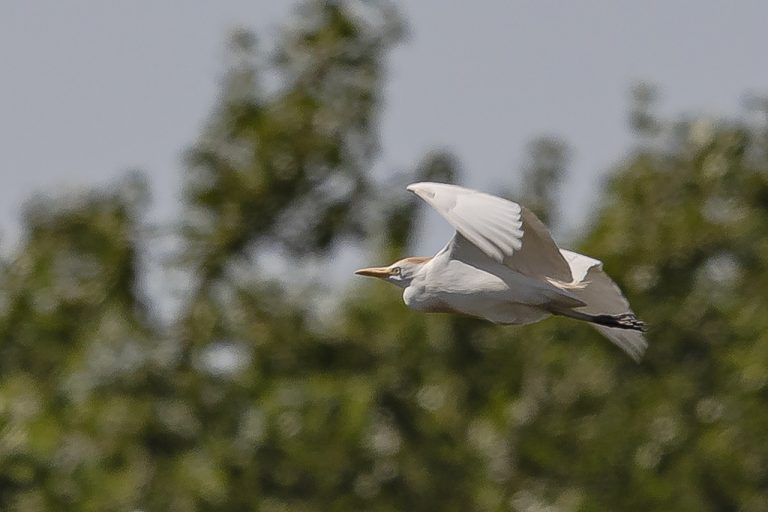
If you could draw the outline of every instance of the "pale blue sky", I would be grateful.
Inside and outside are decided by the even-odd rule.
[[[392,53],[382,125],[382,169],[401,170],[413,166],[429,148],[448,147],[459,157],[466,171],[465,184],[491,189],[516,179],[527,141],[539,134],[557,134],[573,147],[572,174],[564,207],[570,228],[576,227],[595,199],[598,177],[628,149],[631,140],[626,126],[627,88],[640,78],[658,84],[662,93],[661,111],[736,115],[745,92],[768,92],[768,67],[766,63],[768,4],[760,0],[732,2],[707,0],[638,2],[599,0],[573,2],[491,0],[472,3],[428,0],[398,2],[410,28],[410,38]],[[77,0],[0,1],[0,177],[0,242],[16,238],[20,203],[35,191],[58,191],[106,183],[132,168],[149,174],[154,195],[153,217],[167,221],[176,210],[182,151],[194,141],[217,96],[227,30],[238,25],[255,28],[267,39],[290,13],[294,2],[230,0],[185,2]],[[451,230],[438,222],[423,249],[435,250]]]

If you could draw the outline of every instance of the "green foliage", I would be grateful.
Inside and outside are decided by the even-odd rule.
[[[524,184],[523,202],[530,209],[547,225],[552,226],[557,219],[558,213],[556,192],[558,191],[558,186],[564,177],[568,154],[568,149],[565,143],[554,137],[540,137],[529,143],[529,161],[523,172]]]
[[[217,277],[232,257],[246,255],[250,247],[274,243],[298,256],[328,250],[339,237],[362,235],[360,212],[371,197],[368,173],[378,146],[375,126],[381,98],[383,60],[387,49],[398,39],[399,25],[389,8],[370,5],[372,21],[352,14],[339,2],[318,2],[304,4],[297,27],[284,33],[275,55],[268,59],[259,53],[252,36],[241,32],[232,37],[233,68],[229,72],[220,106],[202,139],[189,154],[190,167],[185,182],[187,252],[203,272],[202,278]],[[281,85],[272,91],[264,83],[276,79]]]
[[[231,66],[217,110],[189,156],[179,254],[172,270],[193,277],[172,322],[160,321],[142,290],[147,278],[143,253],[154,242],[142,217],[147,190],[138,177],[80,196],[32,201],[24,214],[25,237],[0,270],[0,497],[2,510],[338,511],[357,510],[759,511],[768,509],[768,315],[768,132],[746,121],[662,120],[651,114],[651,90],[637,89],[632,113],[640,144],[612,172],[578,248],[602,260],[651,328],[648,356],[639,366],[583,324],[559,318],[520,328],[501,328],[474,320],[408,312],[395,289],[367,282],[339,285],[330,301],[266,272],[259,257],[284,258],[300,275],[307,262],[329,264],[340,245],[372,236],[375,261],[406,255],[422,208],[400,185],[417,180],[460,181],[458,165],[448,153],[429,154],[412,172],[391,179],[391,192],[379,192],[371,172],[377,153],[376,125],[386,52],[400,35],[400,25],[387,3],[316,2],[305,3],[271,55],[262,56],[251,33],[233,36]],[[563,143],[544,140],[534,145],[524,191],[542,212],[554,214],[555,184],[564,171]]]

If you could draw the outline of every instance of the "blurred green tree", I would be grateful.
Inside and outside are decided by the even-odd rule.
[[[559,211],[557,207],[559,186],[565,176],[568,153],[568,146],[558,138],[549,136],[535,138],[528,146],[528,161],[523,170],[523,193],[522,198],[518,198],[540,218],[546,225],[551,226],[555,225],[558,219]]]
[[[273,55],[263,55],[253,35],[243,30],[233,35],[230,66],[221,97],[208,126],[189,153],[179,254],[171,267],[191,277],[174,318],[168,323],[152,312],[156,305],[144,293],[148,270],[143,255],[153,239],[143,216],[148,193],[141,179],[133,176],[113,188],[65,198],[32,200],[25,212],[23,241],[0,267],[0,505],[3,510],[202,510],[221,511],[474,510],[557,511],[633,510],[759,511],[768,509],[768,315],[768,241],[768,132],[763,120],[660,119],[652,113],[653,88],[636,88],[630,119],[639,143],[610,173],[590,223],[576,248],[602,259],[651,328],[648,357],[638,366],[582,324],[560,318],[521,328],[501,328],[474,320],[409,312],[394,289],[366,282],[339,289],[332,318],[320,318],[316,294],[266,272],[260,258],[285,259],[296,268],[332,261],[339,247],[350,242],[376,252],[376,260],[407,254],[422,206],[407,194],[378,195],[371,169],[379,149],[376,130],[387,51],[403,33],[401,23],[387,2],[307,1],[284,32]],[[556,184],[564,172],[566,146],[552,138],[533,144],[522,195],[553,220]],[[393,178],[395,185],[418,180],[460,181],[460,167],[448,152],[429,154],[412,171]]]

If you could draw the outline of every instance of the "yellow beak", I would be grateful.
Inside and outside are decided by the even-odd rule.
[[[372,267],[370,268],[365,268],[355,271],[355,274],[369,277],[384,278],[391,276],[391,270],[387,267]]]

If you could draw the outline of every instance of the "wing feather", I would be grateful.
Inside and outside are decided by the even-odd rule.
[[[457,231],[489,257],[528,277],[549,278],[565,282],[572,281],[571,270],[544,224],[529,210],[511,201],[455,185],[424,182],[410,185],[406,187],[423,199],[451,224]]]
[[[618,286],[604,271],[600,261],[571,251],[561,250],[564,257],[571,265],[574,281],[583,282],[587,286],[571,292],[587,304],[574,310],[592,314],[602,314],[617,315],[627,313],[632,313],[629,303]],[[641,358],[647,347],[647,342],[642,332],[599,325],[589,324],[615,344],[621,348],[637,361]]]

